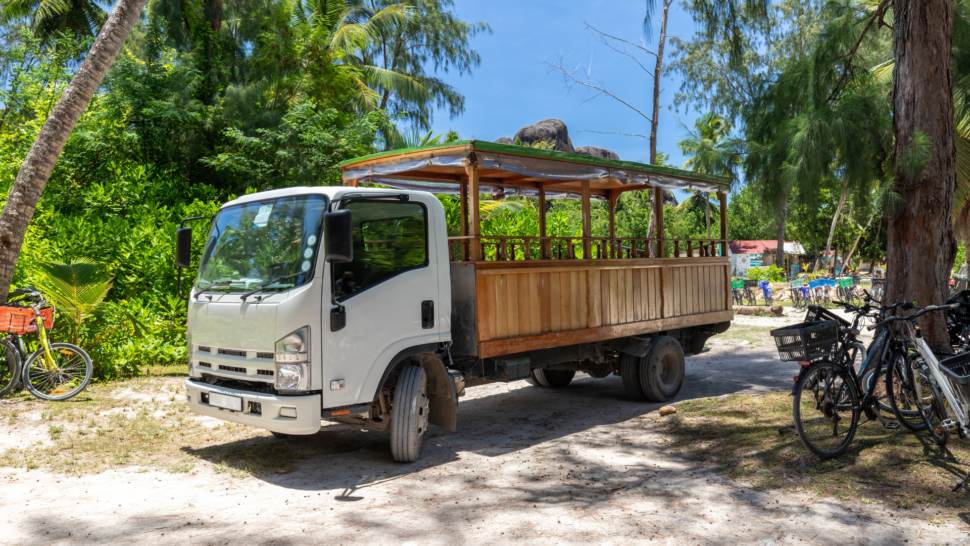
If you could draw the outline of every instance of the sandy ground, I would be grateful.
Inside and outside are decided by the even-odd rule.
[[[409,546],[445,544],[747,544],[970,545],[970,514],[961,514],[961,520],[933,525],[922,508],[906,511],[878,505],[864,506],[811,495],[761,491],[717,475],[710,466],[665,452],[663,431],[649,424],[649,414],[660,406],[627,402],[618,376],[600,380],[582,377],[562,391],[533,388],[522,382],[470,388],[461,403],[458,432],[431,430],[420,461],[406,466],[391,461],[387,434],[347,430],[329,431],[301,439],[314,455],[296,462],[291,473],[241,478],[213,471],[214,465],[202,460],[190,474],[167,474],[135,467],[77,478],[34,471],[0,470],[0,544],[383,544]],[[798,366],[779,362],[769,339],[761,341],[726,336],[712,340],[710,351],[688,359],[686,383],[678,399],[778,390],[789,387]],[[793,322],[792,318],[742,317],[737,326],[775,326]]]

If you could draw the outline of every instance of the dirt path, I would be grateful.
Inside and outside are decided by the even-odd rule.
[[[341,430],[295,440],[309,456],[294,462],[291,473],[238,478],[219,470],[218,461],[200,462],[191,473],[174,474],[130,467],[78,478],[38,471],[0,469],[0,494],[5,508],[0,516],[0,544],[396,544],[672,544],[970,544],[970,528],[965,521],[930,522],[933,510],[917,508],[905,511],[816,497],[809,491],[790,493],[760,491],[718,475],[702,461],[687,461],[666,451],[663,430],[651,425],[647,416],[658,407],[625,401],[620,378],[581,379],[562,392],[533,388],[522,382],[472,388],[462,401],[458,433],[433,430],[419,462],[404,466],[390,461],[387,434]],[[689,359],[682,399],[788,388],[796,366],[779,362],[762,328],[792,320],[749,318],[712,344],[712,351]]]

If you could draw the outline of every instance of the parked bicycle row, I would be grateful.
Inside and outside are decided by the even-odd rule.
[[[81,348],[69,343],[52,343],[48,332],[53,328],[57,310],[41,292],[30,289],[12,290],[8,302],[0,307],[0,397],[16,391],[21,385],[37,398],[53,401],[67,400],[82,392],[91,380],[93,373],[91,357]]]
[[[763,280],[743,279],[732,279],[732,292],[734,305],[763,305],[770,306],[780,299],[773,293],[779,284],[787,284],[784,290],[783,300],[791,300],[795,308],[805,308],[809,306],[832,307],[837,300],[857,305],[862,305],[861,276],[825,278],[792,277],[787,283],[772,283]],[[880,278],[872,278],[871,294],[877,299],[881,299],[884,291],[884,280]]]
[[[866,290],[862,290],[860,306],[842,301],[831,302],[853,315],[851,322],[819,306],[809,305],[805,322],[772,331],[781,360],[798,362],[802,367],[792,391],[794,428],[807,449],[823,458],[839,457],[849,448],[863,415],[869,421],[879,421],[885,428],[897,428],[901,425],[914,432],[926,431],[938,445],[945,445],[953,434],[962,439],[970,439],[970,297],[970,291],[961,292],[942,305],[919,308],[912,302],[898,302],[884,307]],[[931,350],[917,324],[918,318],[931,313],[945,313],[952,350],[942,353]],[[862,326],[875,333],[867,347],[858,338]],[[970,480],[969,476],[955,486],[954,492]]]

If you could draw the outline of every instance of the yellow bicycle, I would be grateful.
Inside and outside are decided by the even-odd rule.
[[[41,399],[55,401],[67,400],[83,391],[89,383],[93,374],[93,366],[90,356],[81,348],[69,343],[50,343],[47,331],[53,327],[55,309],[39,291],[20,289],[11,292],[15,299],[0,307],[0,332],[5,333],[5,337],[0,339],[0,359],[5,360],[0,366],[0,396],[12,391],[20,381],[32,395]],[[37,349],[28,355],[23,335],[37,333]]]

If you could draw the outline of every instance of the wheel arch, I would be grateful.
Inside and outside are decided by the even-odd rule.
[[[452,431],[456,430],[457,418],[457,394],[451,381],[447,369],[444,364],[435,354],[437,350],[437,344],[429,343],[406,348],[395,355],[388,364],[375,391],[373,400],[378,401],[381,392],[393,372],[411,365],[417,365],[424,369],[428,379],[429,414],[429,421],[433,424]]]

